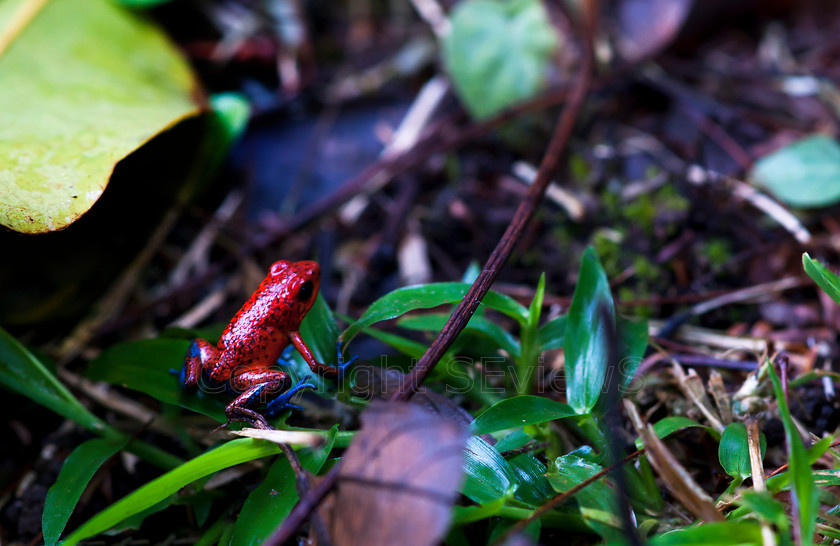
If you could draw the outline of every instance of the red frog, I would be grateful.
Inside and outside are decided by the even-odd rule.
[[[340,351],[338,368],[317,361],[298,332],[300,324],[316,299],[320,282],[320,266],[314,261],[278,261],[272,265],[268,275],[227,326],[216,346],[203,339],[194,339],[185,357],[181,380],[185,387],[196,387],[203,371],[214,385],[225,385],[239,395],[225,409],[228,420],[223,427],[236,420],[247,421],[260,428],[270,428],[264,416],[255,410],[265,393],[280,393],[277,397],[269,401],[264,414],[270,417],[287,408],[301,408],[289,403],[293,395],[303,389],[316,387],[304,378],[291,388],[289,374],[272,368],[290,342],[295,347],[314,372],[326,377],[338,379],[351,361],[342,363]]]

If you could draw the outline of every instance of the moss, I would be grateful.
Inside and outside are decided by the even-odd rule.
[[[700,253],[708,262],[713,269],[720,269],[726,266],[732,258],[731,246],[727,240],[719,238],[714,238],[700,245]]]

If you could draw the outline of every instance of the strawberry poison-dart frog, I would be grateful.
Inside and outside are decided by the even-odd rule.
[[[287,408],[300,408],[290,403],[292,396],[302,389],[316,387],[305,377],[290,389],[290,376],[279,369],[271,369],[290,342],[295,347],[314,372],[337,380],[352,361],[343,364],[339,349],[339,366],[335,367],[318,362],[303,340],[298,330],[303,319],[315,301],[320,285],[320,266],[314,261],[278,261],[272,265],[268,275],[227,326],[216,346],[203,339],[194,339],[188,349],[180,376],[182,384],[187,387],[196,387],[203,372],[214,386],[226,386],[238,395],[224,410],[228,419],[224,426],[235,420],[248,421],[261,428],[270,428],[264,416],[271,418]],[[276,398],[269,400],[262,414],[255,410],[268,394],[276,394]]]

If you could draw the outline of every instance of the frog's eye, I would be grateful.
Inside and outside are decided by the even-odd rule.
[[[306,280],[300,287],[297,295],[297,299],[301,301],[308,301],[312,297],[314,290],[314,286],[312,281]]]

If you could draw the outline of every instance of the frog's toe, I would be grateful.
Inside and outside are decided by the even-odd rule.
[[[341,350],[343,343],[342,341],[338,341],[337,346],[337,361],[338,379],[341,380],[344,376],[347,369],[350,366],[358,359],[358,355],[353,356],[353,357],[346,361],[345,361]]]
[[[281,394],[268,403],[265,413],[271,417],[275,416],[288,409],[304,410],[304,407],[291,403],[291,399],[300,391],[308,388],[313,389],[317,388],[316,385],[308,381],[308,376],[300,380],[292,387],[287,391]]]

